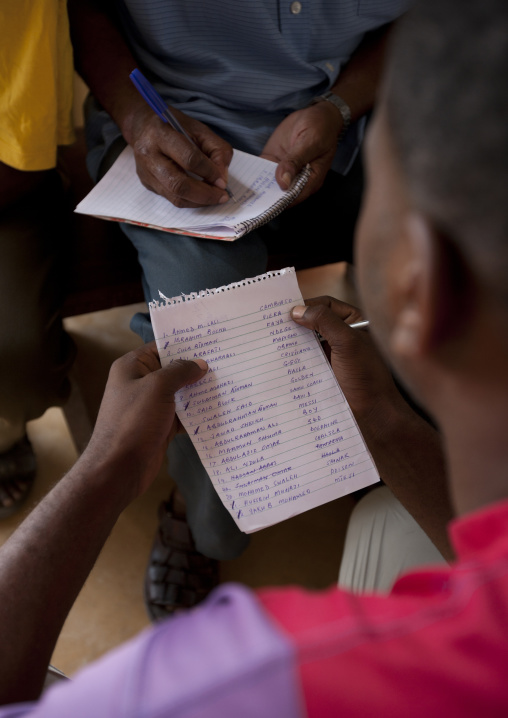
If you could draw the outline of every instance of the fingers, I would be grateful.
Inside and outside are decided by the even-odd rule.
[[[296,306],[291,311],[291,315],[294,321],[301,325],[319,332],[326,340],[331,347],[345,338],[350,330],[347,325],[362,320],[360,309],[341,301],[330,297],[320,297],[313,299],[307,300],[307,306]]]
[[[208,364],[203,360],[198,358],[194,360],[187,360],[179,359],[161,369],[160,374],[160,378],[164,380],[165,390],[173,394],[180,389],[199,380],[205,375],[208,370]]]
[[[150,118],[133,144],[139,179],[145,187],[163,196],[177,207],[194,207],[226,203],[230,199],[225,191],[227,184],[227,169],[232,156],[232,147],[201,123],[189,119],[179,112],[179,118],[186,118],[183,122],[189,135],[197,142],[195,146],[186,137],[161,121],[158,117]]]
[[[155,340],[137,349],[122,356],[113,362],[110,370],[108,383],[115,381],[126,381],[138,379],[161,368]]]
[[[165,137],[158,148],[148,153],[136,154],[137,171],[140,180],[146,188],[164,197],[176,207],[190,207],[211,206],[226,203],[229,198],[224,188],[213,186],[213,182],[219,179],[217,167],[197,148],[192,146],[187,139],[172,130],[168,130],[169,137]],[[201,180],[197,177],[212,178],[212,184]],[[187,172],[191,172],[196,176],[192,178]],[[210,171],[211,164],[215,170]]]
[[[218,136],[207,127],[201,123],[197,123],[197,127],[194,130],[194,136],[198,145],[200,146],[205,155],[209,157],[213,164],[219,170],[219,179],[213,182],[220,188],[225,189],[228,179],[228,169],[233,156],[233,149],[230,144]]]
[[[278,184],[281,189],[286,190],[290,188],[299,173],[307,163],[302,163],[301,158],[286,156],[282,161],[278,155],[264,150],[260,156],[277,164],[275,171],[275,177]],[[326,174],[316,173],[315,164],[311,166],[311,174],[304,187],[296,199],[290,206],[296,205],[319,189],[323,182]]]
[[[308,165],[310,166],[310,174],[302,190],[290,206],[292,207],[300,203],[319,190],[325,181],[326,175],[331,165],[331,158],[319,159],[309,162],[304,162],[301,155],[299,156],[289,155],[279,162],[275,156],[265,152],[262,157],[278,163],[275,173],[275,177],[281,189],[285,190],[289,189],[302,169]]]
[[[156,342],[153,341],[121,357],[113,363],[110,374],[113,380],[126,382],[142,378],[158,371],[166,384],[166,390],[174,392],[186,385],[197,381],[208,371],[208,366],[204,360],[198,359],[191,361],[178,360],[165,367],[161,368]]]
[[[277,162],[276,178],[281,188],[287,190],[303,167],[308,164],[311,166],[311,176],[297,201],[301,201],[320,188],[333,161],[336,150],[338,131],[337,119],[334,114],[341,114],[334,108],[321,107],[330,103],[325,102],[292,113],[285,118],[275,130],[263,149],[262,156]]]
[[[311,172],[309,177],[300,193],[290,206],[293,207],[302,202],[316,192],[321,188],[326,178],[326,175],[331,164],[327,162],[324,163],[318,160],[314,162],[310,165]]]
[[[279,184],[282,189],[288,189],[291,185],[299,173],[307,164],[311,164],[312,174],[309,182],[313,183],[320,179],[321,174],[325,175],[327,170],[323,174],[321,170],[323,163],[319,161],[322,152],[321,139],[319,139],[319,146],[309,132],[301,132],[291,143],[291,145],[287,152],[281,153],[276,171],[276,178]]]
[[[276,170],[276,178],[281,188],[285,190],[289,189],[298,174],[308,162],[315,158],[310,158],[310,160],[304,160],[303,155],[297,154],[293,152],[280,161]]]
[[[297,203],[302,201],[320,189],[331,166],[335,152],[335,147],[323,149],[321,142],[317,144],[309,141],[308,137],[302,137],[289,152],[281,157],[276,170],[275,176],[280,187],[285,190],[290,188],[297,176],[303,168],[309,165],[311,170],[310,175],[302,191],[298,197]]]

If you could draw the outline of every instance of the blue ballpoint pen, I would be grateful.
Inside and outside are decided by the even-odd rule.
[[[173,114],[163,99],[142,73],[136,68],[130,73],[129,77],[141,95],[149,105],[163,121],[169,124],[173,129],[182,134],[195,146],[197,146],[195,141],[193,140]],[[233,195],[230,190],[226,187],[226,191],[230,198],[234,199]]]

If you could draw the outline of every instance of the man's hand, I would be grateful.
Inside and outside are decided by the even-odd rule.
[[[308,163],[311,167],[310,178],[294,204],[299,203],[315,192],[321,187],[330,168],[337,148],[337,139],[343,127],[343,120],[339,110],[330,102],[324,101],[291,113],[277,127],[264,147],[261,156],[278,163],[275,175],[281,189],[288,189],[299,172]]]
[[[199,380],[207,371],[206,362],[178,361],[162,369],[154,342],[120,358],[113,364],[93,436],[86,450],[68,473],[48,494],[14,533],[0,551],[0,619],[2,623],[2,650],[0,654],[0,704],[32,700],[38,698],[52,652],[65,618],[118,517],[127,504],[147,487],[157,473],[166,445],[176,430],[174,392],[185,385]]]
[[[380,426],[385,426],[387,408],[394,405],[402,405],[403,400],[395,385],[390,372],[375,346],[369,333],[358,329],[351,329],[348,325],[362,320],[361,311],[353,306],[330,297],[320,297],[307,301],[307,307],[293,308],[292,317],[297,323],[319,332],[327,342],[330,348],[330,359],[333,371],[358,421],[362,424],[367,421]],[[305,309],[303,316],[296,316]]]
[[[446,470],[440,435],[430,424],[413,411],[398,391],[387,367],[375,347],[368,332],[346,326],[362,319],[360,312],[357,308],[329,297],[307,300],[308,307],[293,308],[292,315],[297,323],[317,331],[325,338],[330,346],[332,368],[357,420],[365,440],[383,480],[432,540],[446,559],[454,557],[447,536],[446,526],[453,514],[447,491]]]
[[[227,170],[232,157],[232,147],[199,121],[190,118],[177,110],[172,110],[197,147],[159,118],[140,95],[128,77],[139,61],[131,53],[118,24],[113,0],[69,0],[68,9],[76,67],[96,99],[111,116],[119,127],[127,143],[133,147],[139,177],[144,186],[167,199],[178,207],[193,207],[219,204],[230,199],[225,191],[227,183]],[[195,174],[200,180],[189,176],[188,172]]]
[[[169,442],[175,435],[178,424],[175,414],[174,394],[177,390],[202,378],[208,369],[204,360],[189,361],[179,360],[161,369],[155,342],[152,342],[116,360],[112,366],[92,438],[86,450],[86,458],[90,463],[104,457],[116,462],[124,471],[126,466],[135,478],[134,495],[143,493],[157,474]]]
[[[134,152],[139,179],[146,188],[164,197],[177,207],[195,207],[220,204],[230,200],[226,191],[229,164],[233,153],[231,146],[219,137],[205,125],[174,109],[171,110],[198,146],[193,145],[187,138],[162,121],[148,106],[138,105],[135,111],[130,115],[124,134]],[[188,172],[196,176],[191,177]]]

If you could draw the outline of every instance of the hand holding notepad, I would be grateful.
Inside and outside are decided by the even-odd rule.
[[[268,273],[230,285],[150,304],[150,312],[162,365],[166,365],[179,358],[188,359],[202,358],[208,362],[209,371],[200,381],[177,392],[175,398],[177,415],[188,433],[219,496],[241,530],[250,533],[376,482],[378,474],[349,407],[314,332],[295,323],[290,317],[290,308],[303,302],[293,268]]]
[[[266,159],[235,150],[229,169],[228,185],[235,199],[221,205],[188,209],[175,207],[168,200],[144,188],[137,175],[134,154],[128,145],[103,178],[77,206],[75,212],[101,217],[105,219],[134,223],[174,233],[185,234],[206,238],[233,241],[264,224],[281,212],[293,202],[307,181],[311,169],[307,167],[300,173],[290,189],[282,191],[275,178],[276,164]]]

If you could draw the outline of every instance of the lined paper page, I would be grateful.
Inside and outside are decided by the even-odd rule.
[[[134,154],[131,147],[127,146],[107,173],[83,200],[76,207],[75,212],[175,231],[204,234],[208,237],[234,239],[239,236],[234,227],[266,212],[276,203],[285,197],[286,192],[280,189],[275,179],[276,163],[236,150],[229,168],[228,186],[235,198],[222,205],[189,209],[176,207],[164,198],[146,189],[137,177]]]
[[[200,382],[179,391],[176,397],[177,414],[192,440],[221,499],[242,531],[250,533],[378,481],[378,474],[347,403],[314,332],[295,324],[289,316],[291,307],[303,303],[293,267],[204,293],[171,299],[167,304],[151,302],[150,310],[161,361],[165,365],[179,358],[204,358],[210,370]]]

